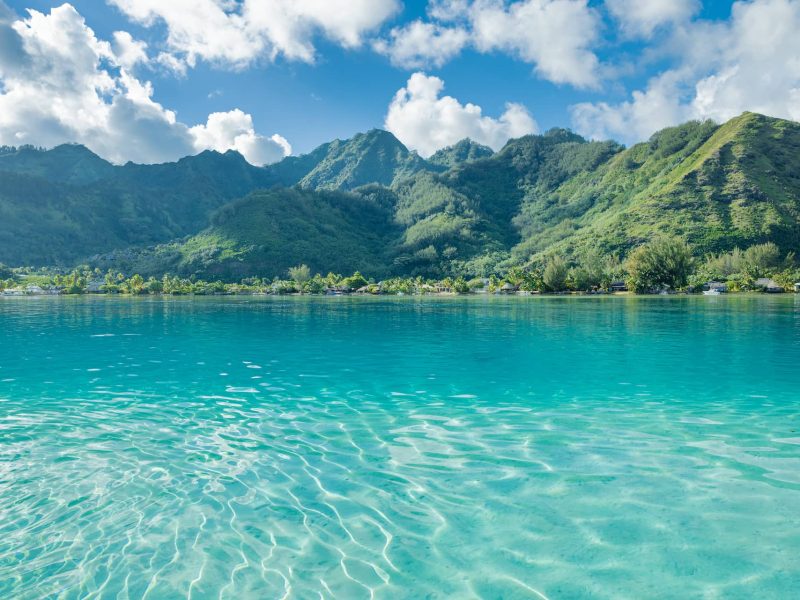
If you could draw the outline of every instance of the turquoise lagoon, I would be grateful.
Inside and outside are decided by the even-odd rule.
[[[800,596],[800,296],[610,298],[149,298],[2,299],[0,309],[0,598],[229,599],[264,598],[550,598],[787,598]]]

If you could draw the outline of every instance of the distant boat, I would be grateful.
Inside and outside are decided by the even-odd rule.
[[[713,296],[717,296],[723,294],[727,292],[727,286],[725,283],[714,281],[709,281],[705,286],[707,289],[703,291],[703,295]]]

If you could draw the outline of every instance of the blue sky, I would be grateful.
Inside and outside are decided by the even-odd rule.
[[[289,152],[303,153],[328,140],[383,126],[423,155],[467,135],[497,148],[509,137],[562,125],[589,137],[613,137],[629,144],[646,138],[657,129],[692,118],[723,120],[748,109],[796,119],[800,110],[800,48],[795,33],[800,25],[800,0],[647,0],[300,0],[132,0],[72,0],[69,6],[47,0],[8,0],[7,37],[21,36],[23,53],[0,52],[0,73],[5,93],[0,96],[0,136],[5,144],[81,141],[115,162],[167,160],[205,147],[238,149],[252,162],[270,162]],[[135,60],[121,58],[114,32],[126,32],[131,43],[141,49]],[[57,115],[50,106],[31,107],[33,93],[61,98],[66,108]],[[64,43],[80,46],[63,53],[45,42],[55,32],[71,32]],[[93,67],[89,57],[73,66],[67,54],[81,56],[86,43],[99,57]],[[21,69],[22,63],[43,65],[40,81],[35,68]],[[68,115],[103,114],[102,118],[73,119]],[[71,75],[51,82],[55,68]],[[97,99],[76,89],[99,88]],[[205,20],[195,14],[202,3],[209,12]],[[393,102],[395,94],[405,87],[405,99]],[[31,20],[28,8],[42,14]]]

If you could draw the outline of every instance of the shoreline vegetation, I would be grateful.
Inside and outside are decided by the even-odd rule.
[[[208,281],[192,277],[180,277],[167,273],[160,278],[110,271],[105,272],[85,266],[67,272],[53,268],[9,267],[0,264],[0,296],[105,294],[144,295],[368,295],[567,294],[603,294],[624,292],[642,294],[748,292],[757,291],[771,293],[800,292],[800,264],[793,253],[782,255],[777,245],[769,242],[697,259],[688,244],[678,238],[660,237],[634,249],[624,261],[614,255],[586,254],[581,260],[570,262],[560,256],[553,256],[538,264],[512,267],[502,273],[493,273],[483,277],[460,275],[438,279],[419,277],[393,277],[376,282],[357,271],[348,277],[333,273],[315,275],[305,263],[289,269],[284,278],[249,277],[236,282]]]

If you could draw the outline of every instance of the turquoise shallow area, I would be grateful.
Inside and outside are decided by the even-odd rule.
[[[0,299],[0,598],[194,598],[378,598],[391,599],[450,598],[792,598],[800,591],[800,296],[613,298],[416,298]]]

